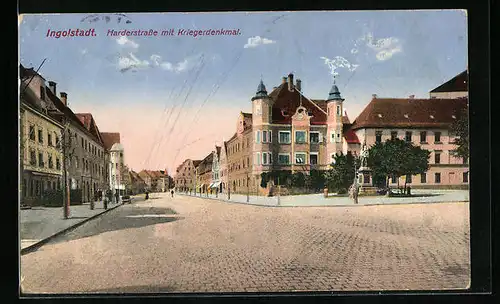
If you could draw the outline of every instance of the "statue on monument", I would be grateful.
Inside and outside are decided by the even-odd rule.
[[[367,161],[369,156],[369,152],[367,147],[366,144],[367,143],[364,143],[360,154],[361,158],[361,167],[367,167]]]

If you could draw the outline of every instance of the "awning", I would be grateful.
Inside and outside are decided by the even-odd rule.
[[[57,178],[62,177],[61,175],[50,173],[39,172],[31,171],[26,170],[26,172],[28,172],[32,174],[33,175],[37,176],[41,176]]]
[[[213,183],[211,186],[211,188],[217,188],[220,184],[222,182],[215,182],[217,183]]]

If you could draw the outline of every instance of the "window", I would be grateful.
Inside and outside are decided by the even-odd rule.
[[[290,138],[290,132],[288,131],[279,131],[279,143],[290,143],[291,139]]]
[[[40,129],[38,131],[38,140],[40,144],[43,144],[44,143],[43,138],[43,131],[44,130]]]
[[[263,152],[262,155],[262,164],[266,165],[267,163],[268,165],[268,154],[265,152]]]
[[[420,176],[420,183],[426,183],[426,173],[422,173]]]
[[[34,166],[35,164],[36,166],[36,154],[35,150],[31,150],[30,153],[30,165]]]
[[[411,142],[412,140],[412,132],[408,131],[405,133],[405,141],[407,142]]]
[[[397,135],[399,135],[397,133],[399,132],[396,131],[391,131],[391,140],[393,140],[397,139]]]
[[[409,174],[407,175],[406,176],[406,183],[411,184],[412,182],[412,176],[413,175]]]
[[[420,134],[420,142],[422,143],[426,143],[427,139],[426,140],[427,136],[427,132],[425,131],[421,131]]]
[[[48,158],[48,166],[51,170],[53,167],[53,162],[52,155],[49,155]]]
[[[85,139],[81,138],[81,146],[84,147],[85,145],[84,144],[84,140]]]
[[[336,114],[338,115],[342,114],[340,112],[340,107],[341,106],[337,105],[336,110]]]
[[[30,140],[33,140],[34,142],[35,138],[35,129],[34,125],[31,125],[29,128],[29,136]]]
[[[279,154],[278,156],[278,160],[279,164],[284,165],[286,165],[290,163],[290,155],[288,154]]]
[[[296,131],[295,134],[295,142],[298,143],[306,143],[306,132],[304,131]]]
[[[261,136],[260,131],[256,131],[256,138],[255,136],[256,140],[256,143],[259,144],[260,142],[260,134]]]
[[[310,143],[319,143],[319,132],[310,132]]]
[[[295,163],[298,164],[306,164],[306,153],[295,153]]]
[[[44,164],[43,153],[38,153],[38,166],[40,167],[44,167]]]
[[[468,162],[468,158],[465,157],[463,158],[462,159],[463,164],[467,164]]]
[[[441,153],[437,151],[436,150],[434,157],[435,155],[434,159],[434,163],[436,164],[440,164],[440,157]]]
[[[310,164],[313,165],[317,165],[318,163],[318,154],[316,153],[310,153]]]
[[[376,131],[375,135],[376,139],[376,143],[381,143],[382,141],[382,131]]]
[[[331,143],[335,142],[335,132],[331,132],[330,137],[331,140],[330,141]]]
[[[397,183],[397,179],[396,175],[392,175],[391,178],[391,183]]]
[[[440,183],[441,181],[441,173],[435,173],[435,183]]]
[[[272,141],[272,132],[270,129],[268,132],[268,140],[267,140],[270,144]],[[247,145],[248,147],[248,143],[247,141]]]
[[[262,164],[261,163],[260,152],[257,152],[256,155],[256,160],[255,164],[258,165]]]
[[[44,86],[40,86],[40,98],[43,100],[45,100],[45,95],[46,91],[45,93],[45,88]]]
[[[51,133],[49,132],[47,137],[48,145],[49,146],[53,146],[52,137]]]
[[[464,183],[468,183],[468,176],[469,172],[463,172],[463,181]]]
[[[441,132],[435,132],[434,134],[435,140],[434,138],[435,143],[440,143],[441,141]]]
[[[268,132],[266,131],[262,131],[262,142],[265,143],[268,141]]]

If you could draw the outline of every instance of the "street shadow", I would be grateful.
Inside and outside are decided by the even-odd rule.
[[[182,217],[175,216],[176,212],[169,208],[161,208],[155,207],[143,208],[139,208],[131,206],[125,206],[112,213],[107,213],[82,225],[67,233],[57,237],[49,243],[59,243],[98,235],[102,233],[133,228],[139,228],[159,224],[171,222],[183,219]]]

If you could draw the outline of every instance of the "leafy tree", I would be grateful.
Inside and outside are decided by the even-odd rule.
[[[385,176],[386,185],[388,185],[388,180],[390,176],[394,176],[398,178],[398,189],[399,187],[399,177],[406,175],[415,175],[425,173],[428,169],[428,163],[430,152],[418,146],[413,145],[413,143],[404,141],[399,139],[392,139],[394,140],[389,140],[384,143],[377,143],[369,149],[368,165],[373,171],[373,176],[377,176],[378,180],[383,176]],[[406,189],[407,180],[404,187]]]
[[[457,156],[455,157],[460,157],[466,160],[469,158],[469,127],[468,110],[466,107],[460,114],[456,121],[451,125],[451,131],[456,137],[452,144],[457,145],[457,149],[451,150],[452,155]]]
[[[300,188],[305,186],[305,177],[304,173],[300,172],[296,172],[292,175],[291,182],[292,186]]]
[[[316,170],[315,169],[310,171],[310,176],[309,174],[310,180],[310,187],[316,191],[318,191],[324,188],[325,184],[325,182],[324,171]]]
[[[355,160],[354,156],[349,152],[345,155],[342,153],[335,155],[334,160],[332,164],[332,168],[325,172],[324,176],[325,180],[327,186],[330,191],[339,191],[343,189],[346,189],[353,183],[355,175],[355,164],[358,169],[359,165],[360,165],[359,160]]]

